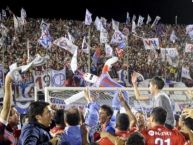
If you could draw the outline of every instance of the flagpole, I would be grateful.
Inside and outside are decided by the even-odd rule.
[[[177,25],[177,16],[175,16],[175,25]]]
[[[89,26],[88,35],[89,39],[88,40],[89,47],[88,45],[89,50],[87,51],[89,51],[88,58],[88,72],[90,73],[91,64],[90,59],[90,50],[91,46],[90,35],[90,27],[92,26]]]
[[[2,81],[4,87],[5,77],[4,71],[5,65],[5,45],[3,45],[3,79],[2,77],[3,80]]]
[[[128,52],[129,54],[128,49],[128,36],[126,36],[126,44],[127,56],[126,57],[127,61],[126,59],[127,67],[127,77],[126,88],[128,86],[129,82],[129,59],[128,61],[129,57],[129,56]]]
[[[166,79],[166,72],[167,68],[166,70],[167,65],[166,52],[166,47],[165,50],[165,71],[164,69],[165,81]]]

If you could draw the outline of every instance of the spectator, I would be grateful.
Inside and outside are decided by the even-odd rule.
[[[52,138],[51,140],[51,137],[49,133],[49,125],[50,127],[52,117],[51,112],[49,105],[49,103],[36,101],[38,102],[32,102],[30,105],[28,113],[29,117],[29,123],[22,128],[21,134],[20,136],[18,145],[24,145],[31,144],[36,145],[43,144],[48,145],[53,144],[51,145],[56,145],[58,141],[58,138]]]
[[[184,145],[185,141],[185,139],[182,134],[178,131],[177,130],[173,130],[169,129],[164,126],[166,119],[167,114],[166,110],[161,107],[157,107],[152,109],[154,110],[152,111],[148,121],[149,121],[150,125],[150,128],[146,130],[142,131],[143,136],[144,134],[146,144],[149,145],[156,144],[160,144],[168,142],[171,144],[176,145]]]
[[[172,108],[170,99],[167,94],[162,91],[162,90],[164,86],[164,82],[162,78],[158,77],[155,77],[151,79],[149,88],[150,92],[153,96],[153,106],[156,107],[160,107],[158,106],[165,108],[167,112],[167,116],[165,124],[167,128],[173,128],[174,126],[174,116]],[[150,98],[146,96],[141,96],[136,84],[137,78],[135,71],[132,76],[132,82],[134,89],[136,98],[140,100],[147,100]]]

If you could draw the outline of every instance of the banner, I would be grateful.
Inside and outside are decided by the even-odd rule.
[[[148,39],[144,38],[143,41],[145,49],[159,49],[159,42],[158,38],[146,38]]]
[[[51,84],[52,82],[51,86],[54,87],[64,87],[65,86],[64,83],[66,79],[66,70],[64,69],[60,70],[51,70]]]
[[[45,71],[42,69],[44,67],[41,67],[41,69],[37,70],[34,70],[33,72],[35,87],[36,85],[37,90],[43,91],[45,87],[49,87],[50,85],[50,72],[49,71]]]
[[[182,67],[181,77],[184,78],[191,79],[189,80],[193,79],[190,77],[189,68],[187,67]]]

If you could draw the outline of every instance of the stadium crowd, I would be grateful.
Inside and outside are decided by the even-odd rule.
[[[113,65],[110,72],[110,76],[121,82],[122,86],[128,86],[129,83],[134,87],[136,100],[153,99],[153,107],[149,117],[142,112],[137,111],[135,112],[131,111],[131,106],[129,106],[124,93],[118,92],[116,96],[120,104],[118,108],[104,104],[97,104],[86,88],[84,92],[84,96],[87,101],[84,109],[74,107],[65,110],[59,109],[55,106],[43,101],[35,101],[30,104],[27,114],[22,121],[22,129],[17,128],[20,123],[20,115],[12,104],[12,84],[14,80],[13,74],[16,70],[8,68],[10,65],[16,62],[20,65],[25,65],[38,54],[42,56],[49,55],[50,59],[43,67],[44,70],[51,69],[58,70],[66,68],[66,75],[65,86],[86,86],[82,78],[75,74],[90,72],[95,75],[100,76],[104,71],[104,64],[109,57],[106,57],[103,44],[100,45],[99,34],[96,30],[94,25],[86,26],[82,21],[62,20],[51,20],[47,19],[46,22],[50,24],[49,29],[51,35],[54,40],[70,32],[75,39],[75,43],[78,47],[78,69],[74,74],[70,67],[71,53],[54,45],[49,49],[43,48],[37,41],[41,35],[40,32],[41,19],[27,19],[27,23],[16,30],[14,29],[12,16],[1,21],[9,30],[6,36],[2,35],[1,40],[1,52],[0,63],[4,65],[5,73],[4,89],[5,91],[0,116],[0,144],[5,145],[78,145],[146,145],[189,145],[193,144],[193,109],[184,108],[179,116],[174,116],[170,98],[161,90],[164,86],[164,82],[162,78],[153,76],[161,76],[168,80],[181,81],[181,70],[182,66],[190,67],[191,71],[192,54],[184,53],[185,43],[191,43],[191,39],[187,36],[184,25],[169,25],[159,24],[152,28],[151,25],[144,25],[136,28],[137,37],[128,32],[127,43],[126,47],[121,55],[116,51],[117,45],[112,45],[114,52],[120,59]],[[161,48],[177,48],[179,55],[176,61],[178,65],[173,65],[165,60],[162,60],[160,49],[153,51],[144,49],[143,42],[139,36],[145,38],[159,38]],[[143,75],[145,79],[151,79],[149,88],[152,98],[141,96],[137,86],[137,78],[134,71],[139,72]],[[83,53],[81,47],[84,36],[87,36],[90,42],[90,54]],[[174,29],[178,38],[175,43],[170,42],[170,35]],[[95,54],[96,48],[101,51],[96,63],[94,59],[87,60]],[[131,24],[125,24],[121,23],[119,28],[122,32],[126,28],[131,31]],[[107,24],[106,29],[110,37],[114,34],[110,24]],[[117,72],[126,71],[124,78]],[[30,40],[29,51],[29,55],[27,48],[27,40]],[[125,83],[127,72],[130,80]],[[187,78],[186,80],[187,86],[191,83]],[[120,111],[120,107],[124,108],[124,113]],[[38,67],[33,69],[40,69]]]

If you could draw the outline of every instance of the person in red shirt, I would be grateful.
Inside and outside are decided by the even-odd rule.
[[[179,125],[180,131],[184,136],[186,140],[186,144],[184,145],[191,145],[191,142],[193,142],[193,130],[192,132],[193,128],[193,116],[190,115],[190,110],[191,110],[193,109],[189,109],[185,108],[180,116],[179,121]]]
[[[167,112],[161,107],[155,107],[151,113],[150,117],[148,121],[150,122],[150,129],[149,129],[142,131],[143,136],[144,134],[146,145],[184,145],[185,143],[185,139],[182,134],[178,131],[177,130],[169,129],[164,126],[167,114]]]
[[[56,124],[50,131],[51,136],[53,137],[60,136],[64,131],[65,124],[64,121],[64,110],[62,109],[58,109],[60,110],[57,110],[55,115],[54,120]]]

